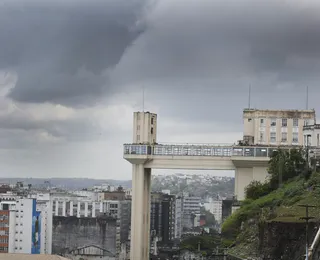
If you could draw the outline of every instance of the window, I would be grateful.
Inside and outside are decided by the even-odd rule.
[[[293,127],[298,127],[299,123],[299,120],[296,118],[294,118],[293,121]]]
[[[251,122],[252,119],[250,118],[248,118],[248,122]]]
[[[298,133],[293,133],[292,143],[293,142],[294,143],[298,143]]]
[[[270,132],[270,142],[272,143],[276,143],[276,132]]]
[[[151,120],[151,124],[155,123],[154,122],[154,118],[152,116]]]
[[[140,135],[137,135],[137,140],[139,143],[140,139]]]
[[[287,142],[287,133],[285,132],[280,133],[282,134],[281,137],[281,142]]]
[[[260,120],[260,124],[261,126],[265,126],[265,122],[264,118],[261,118]]]
[[[137,125],[137,130],[140,130],[140,125]]]
[[[317,134],[317,146],[319,146],[319,142],[320,140],[319,141],[319,137],[320,139],[319,134]]]
[[[306,126],[309,125],[309,120],[307,118],[304,122],[305,127]]]
[[[151,134],[153,134],[153,127],[151,127]]]
[[[276,118],[271,118],[271,121],[270,126],[274,126],[272,127],[276,126]]]
[[[260,132],[260,137],[259,141],[262,142],[266,141],[264,139],[264,132]]]
[[[288,119],[284,118],[282,120],[282,127],[287,127],[287,120]]]

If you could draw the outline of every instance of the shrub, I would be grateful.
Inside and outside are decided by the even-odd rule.
[[[271,188],[269,184],[270,183],[262,183],[259,181],[252,181],[245,189],[245,191],[246,199],[250,199],[255,200],[270,193],[271,192]]]

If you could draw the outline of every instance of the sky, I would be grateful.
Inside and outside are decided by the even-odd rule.
[[[40,1],[30,0],[0,0],[0,177],[74,177],[131,179],[131,165],[123,159],[122,144],[132,142],[133,111],[142,110],[142,89],[145,90],[145,109],[158,114],[158,142],[187,143],[233,143],[242,138],[242,110],[248,106],[248,89],[251,85],[251,107],[277,109],[304,109],[306,105],[306,87],[309,87],[309,107],[320,113],[319,95],[320,91],[320,4],[318,0],[270,0],[266,1],[246,0],[53,0]]]

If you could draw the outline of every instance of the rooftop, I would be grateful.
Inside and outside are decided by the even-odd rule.
[[[247,108],[243,109],[243,112],[253,112],[257,111],[270,112],[299,112],[314,113],[315,111],[315,109],[262,109],[250,108]]]
[[[2,253],[4,254],[0,254],[0,260],[71,260],[69,259],[61,256],[55,255],[35,254],[22,254],[6,253]]]

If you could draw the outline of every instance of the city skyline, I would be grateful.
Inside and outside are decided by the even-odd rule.
[[[318,16],[320,5],[316,0],[303,3],[299,1],[270,1],[262,4],[252,0],[243,0],[241,5],[224,1],[183,1],[151,1],[145,0],[125,1],[91,1],[78,1],[77,6],[70,4],[74,1],[29,1],[22,6],[20,0],[7,2],[0,0],[1,7],[0,40],[2,47],[0,51],[0,154],[1,176],[7,177],[82,177],[124,179],[131,179],[131,165],[122,158],[122,144],[132,142],[132,119],[134,111],[142,110],[142,88],[145,92],[144,109],[158,114],[158,142],[197,143],[234,143],[242,138],[242,109],[248,106],[248,89],[251,84],[251,106],[256,108],[285,109],[306,109],[306,87],[309,87],[309,107],[320,112],[318,100],[319,92],[320,20]]]

